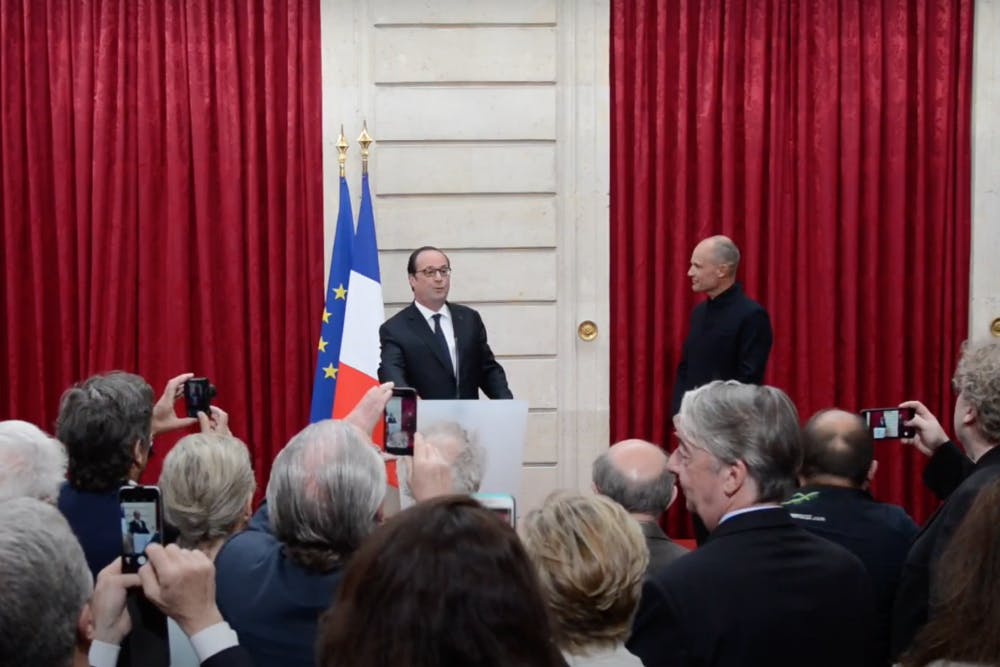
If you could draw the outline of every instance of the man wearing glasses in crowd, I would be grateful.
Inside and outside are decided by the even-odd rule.
[[[380,328],[381,358],[379,377],[381,382],[392,381],[396,386],[413,387],[422,399],[478,399],[480,389],[491,399],[513,399],[503,368],[496,360],[487,340],[486,330],[478,311],[447,301],[450,285],[451,268],[449,259],[440,249],[425,245],[411,253],[407,266],[414,302],[385,322]]]

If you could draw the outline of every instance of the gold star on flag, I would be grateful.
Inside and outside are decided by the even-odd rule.
[[[325,375],[325,379],[336,379],[337,370],[332,363],[323,368]]]
[[[331,313],[330,313],[324,308],[322,316],[322,319],[323,323],[329,323],[330,317],[331,317]]]
[[[341,283],[338,287],[333,289],[335,295],[335,299],[340,300],[346,300],[347,291]]]
[[[324,340],[321,335],[318,346],[318,350],[321,352],[325,352],[328,344],[328,342]]]

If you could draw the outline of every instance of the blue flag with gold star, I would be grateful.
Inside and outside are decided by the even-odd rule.
[[[345,177],[340,176],[339,209],[319,341],[310,416],[311,423],[332,417],[339,367],[339,358],[344,324],[347,290],[352,263],[352,250],[354,235],[353,215],[348,185]]]

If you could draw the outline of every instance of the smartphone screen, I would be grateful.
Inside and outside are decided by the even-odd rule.
[[[162,521],[159,489],[154,486],[126,486],[119,490],[120,517],[122,541],[122,572],[136,572],[147,560],[145,553],[146,546],[153,542],[162,543]]]
[[[386,452],[390,454],[404,456],[413,456],[414,434],[416,430],[417,414],[417,402],[416,391],[411,388],[400,387],[393,389],[393,394],[386,407],[384,418],[385,422]]]
[[[915,436],[915,428],[904,426],[904,422],[911,420],[916,415],[913,408],[879,408],[862,410],[861,414],[874,440],[910,438]]]

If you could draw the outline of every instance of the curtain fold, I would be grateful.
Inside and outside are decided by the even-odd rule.
[[[749,294],[769,310],[776,335],[766,381],[789,392],[804,422],[817,409],[836,406],[851,410],[895,405],[908,397],[922,400],[948,425],[954,405],[948,382],[968,327],[971,140],[972,0],[753,0],[712,0],[663,3],[652,0],[612,0],[611,355],[611,431],[613,439],[643,437],[672,447],[669,400],[691,309],[698,301],[685,277],[691,251],[699,239],[718,232],[731,236],[744,252],[738,278]],[[920,521],[934,508],[920,481],[923,459],[892,440],[878,445],[879,472],[874,489],[879,499],[903,505]],[[678,502],[666,520],[672,535],[688,535],[687,515]]]
[[[0,4],[0,137],[2,204],[0,211],[0,354],[9,361],[0,384],[0,418],[22,418],[51,429],[63,388],[93,373],[119,368],[141,373],[159,393],[168,378],[185,370],[209,377],[218,388],[217,403],[231,414],[232,431],[251,446],[261,489],[275,453],[307,422],[316,318],[321,306],[323,249],[319,0],[275,0],[259,3],[164,0],[47,0]],[[144,481],[155,482],[162,459],[154,457]],[[157,439],[158,454],[169,443]]]

